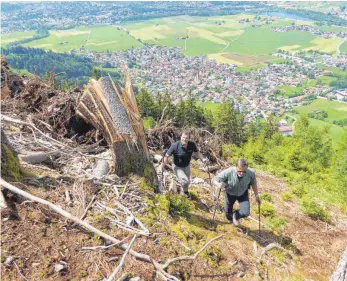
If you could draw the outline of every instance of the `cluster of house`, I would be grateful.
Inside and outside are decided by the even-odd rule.
[[[286,26],[277,27],[273,27],[270,29],[274,32],[286,32],[296,30],[309,32],[313,34],[327,39],[332,37],[335,36],[342,38],[347,38],[347,31],[335,32],[331,31],[327,32],[322,31],[318,29],[313,26],[307,25],[297,25],[293,23],[293,24]]]
[[[147,46],[143,48],[131,49],[120,52],[107,52],[103,53],[87,52],[86,55],[98,63],[107,63],[115,67],[128,66],[135,86],[147,88],[152,93],[163,93],[168,92],[172,98],[173,102],[178,102],[181,97],[186,98],[189,92],[195,97],[202,101],[211,101],[219,104],[224,98],[232,98],[235,102],[239,111],[245,114],[247,120],[254,120],[258,117],[264,117],[270,114],[281,116],[287,111],[296,106],[306,103],[305,98],[310,95],[318,96],[331,90],[328,86],[316,85],[303,90],[295,97],[287,97],[279,95],[276,91],[279,86],[301,87],[309,77],[307,73],[314,73],[315,78],[324,75],[324,70],[320,68],[316,64],[296,55],[276,54],[287,56],[294,63],[288,64],[279,64],[269,63],[265,67],[246,73],[235,73],[236,65],[224,64],[218,64],[215,60],[202,56],[187,57],[183,55],[180,48],[174,47]]]
[[[341,89],[335,90],[326,95],[328,99],[333,99],[342,102],[347,102],[347,88],[343,89]]]

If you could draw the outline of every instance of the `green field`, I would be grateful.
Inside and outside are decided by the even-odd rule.
[[[342,119],[347,118],[347,104],[322,99],[318,99],[314,101],[309,105],[297,107],[294,109],[301,114],[307,114],[311,112],[316,109],[324,110],[328,113],[328,117],[325,121],[309,118],[311,123],[312,124],[319,127],[323,127],[329,124],[332,140],[334,146],[339,142],[344,134],[344,128],[333,124],[332,123],[333,120],[338,120]],[[300,114],[292,114],[298,118]]]
[[[204,109],[209,110],[213,113],[211,114],[215,114],[218,109],[220,105],[219,103],[214,103],[209,101],[209,102],[200,103],[200,104]]]
[[[174,46],[181,47],[184,54],[189,56],[202,55],[207,55],[220,63],[227,63],[236,64],[241,67],[254,67],[276,59],[270,56],[280,48],[293,52],[312,49],[328,52],[335,54],[337,45],[343,40],[335,37],[324,39],[307,32],[297,31],[283,32],[272,32],[270,27],[277,26],[289,25],[294,21],[273,17],[270,25],[261,20],[255,20],[255,15],[245,14],[238,15],[203,17],[183,16],[153,19],[145,21],[136,21],[127,23],[124,26],[135,38],[132,37],[126,32],[114,26],[99,26],[87,27],[83,26],[67,30],[52,30],[49,37],[29,42],[23,46],[41,48],[58,52],[65,52],[78,49],[83,46],[88,50],[97,51],[116,51],[144,46],[135,37],[148,43],[164,46]],[[34,33],[24,32],[0,36],[4,43],[31,37]],[[325,30],[340,30],[340,27],[324,27]],[[347,41],[341,47],[342,51],[347,51]],[[260,24],[260,27],[251,27],[255,24]],[[299,24],[307,22],[295,21]]]
[[[347,53],[347,41],[345,41],[340,47],[340,51],[346,53]]]
[[[336,46],[341,42],[340,38],[323,39],[308,32],[294,31],[283,33],[270,31],[271,26],[276,26],[289,25],[292,21],[277,18],[269,26],[262,23],[262,27],[252,27],[254,15],[232,15],[234,16],[202,17],[174,17],[161,19],[151,20],[142,23],[137,22],[126,25],[132,34],[151,44],[156,44],[168,46],[177,46],[182,47],[185,55],[196,55],[207,54],[221,63],[235,63],[241,66],[249,66],[249,57],[241,57],[239,61],[229,57],[235,54],[256,55],[268,55],[274,53],[279,48],[295,51],[306,49],[320,50],[334,54],[336,51]],[[239,23],[238,20],[248,18],[252,21],[248,23]],[[260,64],[264,61],[254,58],[254,64]],[[324,27],[327,29],[335,30],[335,27]],[[181,39],[189,34],[189,39]],[[337,31],[342,28],[336,28]]]
[[[344,134],[344,128],[340,127],[336,125],[319,120],[315,119],[309,118],[309,120],[311,124],[320,128],[324,128],[323,127],[328,125],[330,128],[331,137],[332,141],[334,147],[340,142]],[[292,115],[299,119],[299,115],[297,114],[294,114]]]
[[[37,33],[34,31],[27,31],[25,32],[19,32],[8,34],[1,34],[1,46],[4,47],[9,43],[29,38],[34,36]]]
[[[295,108],[299,113],[303,113],[305,114],[309,113],[314,110],[318,109],[319,110],[325,110],[328,114],[327,122],[331,122],[334,120],[338,120],[342,119],[347,118],[347,104],[334,101],[331,101],[323,99],[316,99],[309,105],[296,108]]]
[[[23,46],[40,48],[48,50],[52,50],[58,52],[64,52],[78,49],[83,45],[87,50],[100,51],[118,51],[134,47],[135,48],[142,47],[142,44],[130,36],[123,30],[119,30],[113,26],[95,26],[93,27],[79,27],[74,29],[54,31],[50,31],[51,35],[49,37],[27,43]]]

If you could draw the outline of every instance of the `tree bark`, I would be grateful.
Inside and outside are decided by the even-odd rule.
[[[333,274],[330,280],[331,281],[346,281],[347,279],[347,248],[346,248],[337,266],[336,270]]]

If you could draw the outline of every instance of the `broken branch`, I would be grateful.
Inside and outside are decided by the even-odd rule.
[[[137,235],[135,234],[130,242],[128,247],[125,251],[119,264],[116,269],[115,269],[111,275],[106,281],[112,281],[116,276],[123,266],[125,261],[125,259],[129,252],[134,242],[137,237]]]

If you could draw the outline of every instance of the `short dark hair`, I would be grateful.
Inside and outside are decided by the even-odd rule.
[[[246,159],[242,158],[240,158],[236,163],[236,167],[244,168],[248,168],[248,161]]]
[[[190,133],[187,131],[182,131],[181,136],[184,135],[188,135],[186,136],[190,137]]]

